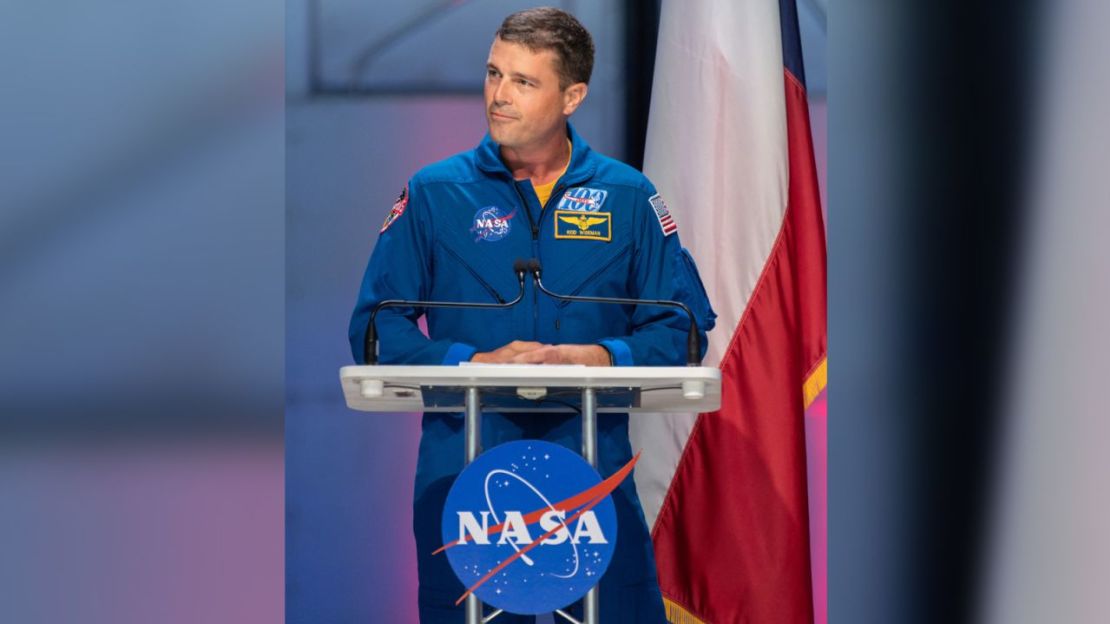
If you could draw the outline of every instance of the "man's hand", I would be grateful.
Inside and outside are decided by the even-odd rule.
[[[475,353],[469,361],[476,363],[510,363],[515,362],[514,357],[546,347],[542,343],[518,340],[510,343],[494,351],[490,352]]]
[[[590,366],[610,366],[610,360],[608,351],[599,345],[587,345],[565,344],[563,345],[542,345],[538,348],[532,349],[517,355],[512,359],[513,363],[550,364],[580,364]]]

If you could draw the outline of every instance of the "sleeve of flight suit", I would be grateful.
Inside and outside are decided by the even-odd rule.
[[[374,248],[367,266],[349,328],[349,337],[354,360],[359,363],[365,362],[365,344],[367,324],[372,309],[379,302],[392,299],[411,300],[429,300],[434,272],[432,252],[434,237],[433,221],[425,192],[415,176],[391,212]],[[477,349],[471,346],[446,340],[429,340],[416,324],[424,309],[409,307],[388,307],[380,310],[375,319],[379,346],[378,351],[380,364],[455,364],[470,358]]]
[[[651,199],[658,197],[653,188],[651,193],[645,194],[634,212],[634,228],[636,244],[632,261],[631,288],[634,298],[676,300],[686,304],[694,314],[698,326],[699,340],[699,357],[704,357],[707,346],[707,332],[713,328],[716,318],[691,256],[681,245],[677,231],[666,234]],[[627,336],[611,337],[598,341],[611,353],[614,364],[620,366],[660,366],[685,364],[689,322],[685,313],[678,309],[655,306],[637,306],[632,319],[632,333]]]

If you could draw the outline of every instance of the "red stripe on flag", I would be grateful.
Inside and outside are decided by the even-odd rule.
[[[786,98],[790,180],[785,220],[722,362],[722,406],[718,412],[700,415],[687,443],[653,532],[660,586],[665,596],[708,623],[740,622],[812,624],[813,614],[810,567],[803,387],[807,375],[826,353],[826,249],[804,87],[786,72]]]

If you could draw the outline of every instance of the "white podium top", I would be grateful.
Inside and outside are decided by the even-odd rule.
[[[717,410],[720,405],[720,370],[710,367],[598,367],[541,365],[388,366],[359,366],[341,367],[340,379],[348,407],[361,411],[384,412],[461,412],[463,408],[463,393],[468,386],[481,388],[483,411],[540,412],[570,412],[580,404],[582,388],[596,388],[598,413],[629,412],[704,412]]]

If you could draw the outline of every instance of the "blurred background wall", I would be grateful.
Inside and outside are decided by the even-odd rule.
[[[263,1],[170,3],[122,0],[110,3],[45,2],[0,4],[0,342],[0,621],[30,624],[152,622],[280,621],[282,611],[283,212],[282,14]]]
[[[289,622],[352,621],[413,621],[416,601],[416,576],[411,523],[412,484],[419,433],[419,415],[360,414],[346,409],[337,383],[338,367],[352,363],[346,333],[362,272],[388,210],[410,176],[422,166],[475,146],[486,132],[481,90],[484,65],[493,34],[506,14],[537,4],[518,0],[359,3],[352,0],[291,0],[287,5],[286,36],[286,279],[286,473],[287,597]],[[593,34],[597,51],[589,98],[571,120],[594,149],[639,166],[642,156],[659,4],[651,1],[581,0],[551,3],[574,13]],[[824,182],[825,124],[825,2],[799,2],[819,171]],[[815,522],[824,527],[824,420],[809,423],[815,457]],[[823,578],[824,541],[814,546]]]

